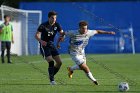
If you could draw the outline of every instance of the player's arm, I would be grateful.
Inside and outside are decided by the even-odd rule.
[[[57,29],[59,33],[59,41],[64,41],[64,32],[60,24],[58,22],[57,24],[57,28],[59,29]]]
[[[14,43],[14,39],[13,32],[13,26],[11,26],[11,28],[12,34],[11,32],[12,38],[11,36],[12,43]]]
[[[4,27],[0,26],[0,33],[2,33],[2,28]]]
[[[112,31],[111,32],[100,30],[96,30],[97,34],[110,34],[114,35],[116,33]]]
[[[57,48],[60,48],[60,42],[64,41],[65,36],[65,32],[63,32],[63,30],[59,32],[60,34],[59,38],[58,39],[56,45],[57,43]]]
[[[14,43],[13,31],[12,32],[12,43]]]
[[[59,39],[61,40],[59,41],[64,41],[65,33],[62,29],[59,33],[60,33]]]
[[[57,48],[60,48],[60,42],[64,41],[64,38],[65,34],[63,30],[62,29],[61,25],[58,23],[57,24],[57,25],[59,33],[59,37],[56,44],[57,44]]]
[[[47,42],[46,42],[42,40],[41,39],[40,37],[41,33],[42,32],[38,31],[35,33],[35,37],[37,41],[41,43],[41,45],[46,46]]]
[[[0,33],[2,33],[2,29],[0,29]]]

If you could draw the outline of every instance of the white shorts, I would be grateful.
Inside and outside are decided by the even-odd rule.
[[[80,64],[86,63],[86,59],[84,51],[81,52],[83,53],[79,53],[70,51],[70,55],[72,59],[77,65],[82,65]]]

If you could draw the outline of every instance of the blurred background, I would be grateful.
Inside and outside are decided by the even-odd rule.
[[[31,0],[1,0],[0,2],[1,6],[0,11],[0,22],[3,22],[3,17],[6,13],[7,14],[11,15],[12,19],[11,21],[13,24],[14,32],[14,36],[15,42],[12,46],[12,53],[19,55],[34,55],[39,54],[39,45],[37,41],[35,40],[34,35],[40,23],[47,21],[47,15],[49,11],[54,10],[58,13],[58,18],[57,20],[61,25],[64,31],[73,30],[79,29],[78,28],[78,23],[80,20],[84,20],[88,21],[89,25],[89,29],[97,29],[109,31],[115,31],[116,35],[115,36],[111,35],[97,35],[91,38],[87,47],[86,48],[86,53],[102,54],[111,53],[115,54],[122,53],[130,53],[134,54],[136,53],[140,53],[140,23],[139,25],[140,19],[140,11],[139,13],[140,7],[140,0],[59,0],[59,2],[54,0],[47,0],[47,2],[44,0],[35,0],[37,1]],[[65,42],[61,44],[61,49],[59,49],[60,54],[61,53],[67,53],[68,44],[69,38],[66,38]],[[56,38],[57,40],[58,36],[57,34]]]

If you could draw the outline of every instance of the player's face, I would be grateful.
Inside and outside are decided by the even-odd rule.
[[[5,22],[9,22],[10,21],[10,17],[6,17],[5,20]]]
[[[87,33],[87,29],[88,31],[87,26],[81,26],[80,29],[80,33],[83,34]]]
[[[54,24],[56,21],[57,16],[56,15],[52,15],[49,19],[49,23],[52,24]]]

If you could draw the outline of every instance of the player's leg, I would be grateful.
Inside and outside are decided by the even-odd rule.
[[[82,53],[82,57],[79,58],[78,56],[78,59],[76,55],[71,55],[71,56],[74,61],[83,60],[86,65],[86,60],[85,53]],[[77,65],[73,65],[72,67],[68,67],[68,70],[72,71],[77,70],[81,70],[79,66],[80,65],[75,64]]]
[[[74,70],[80,70],[80,67],[78,65],[74,65],[70,67],[67,67],[68,73],[68,77],[71,78],[72,78],[72,73],[73,75]]]
[[[46,47],[44,47],[40,45],[40,51],[44,59],[46,59],[46,60],[48,63],[49,64],[48,69],[49,76],[50,82],[50,84],[55,85],[56,84],[54,80],[54,62],[52,57],[51,54],[50,48]]]
[[[70,55],[72,59],[76,64],[77,65],[75,65],[71,67],[67,67],[68,73],[68,77],[71,78],[72,78],[73,71],[76,70],[80,70],[79,64],[78,66],[77,63],[78,61],[79,63],[79,60],[83,59],[83,56],[79,55],[78,54],[74,52],[70,52]]]
[[[2,41],[1,44],[1,59],[2,63],[6,62],[4,60],[4,56],[6,45],[6,43]]]
[[[85,72],[87,77],[94,83],[97,85],[98,85],[98,83],[90,71],[89,67],[85,64],[87,63],[83,63],[78,66]]]
[[[46,59],[49,65],[48,70],[50,82],[54,81],[54,62],[52,56],[47,56]]]
[[[80,70],[81,70],[79,66],[80,65],[75,64],[77,65],[74,65],[70,67],[67,68],[71,70],[69,71]]]
[[[62,64],[62,63],[61,59],[59,55],[55,55],[57,56],[53,56],[53,60],[54,59],[56,63],[54,67],[54,75],[58,72]]]
[[[11,42],[6,42],[7,54],[8,63],[11,63],[10,56],[11,44]]]
[[[60,59],[59,53],[57,49],[54,44],[51,44],[51,52],[52,56],[56,63],[54,67],[54,75],[58,72],[62,64],[61,57]]]

